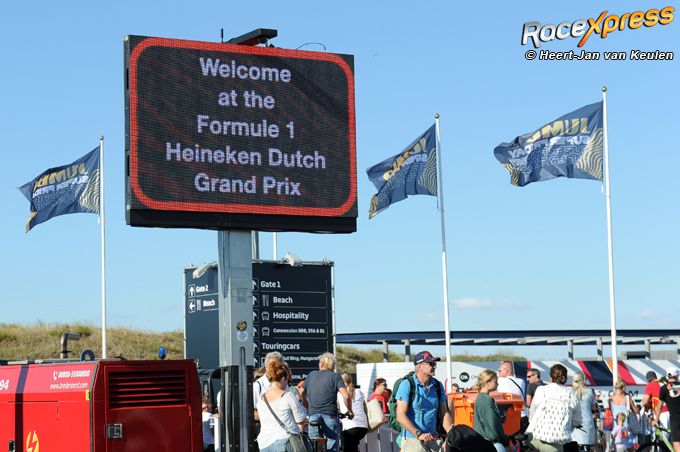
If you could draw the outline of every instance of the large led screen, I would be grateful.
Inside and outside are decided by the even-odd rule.
[[[135,226],[187,227],[222,229],[282,230],[326,232],[352,232],[356,230],[357,205],[353,57],[348,55],[158,38],[130,36],[125,40],[126,57],[127,222]]]

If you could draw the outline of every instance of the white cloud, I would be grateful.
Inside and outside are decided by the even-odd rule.
[[[434,310],[433,311],[421,314],[417,317],[417,321],[419,322],[426,323],[430,323],[439,322],[442,317],[442,315],[438,313],[437,312],[436,314]]]
[[[451,315],[456,317],[456,311],[471,311],[480,310],[493,311],[522,310],[527,308],[526,304],[507,301],[495,302],[488,298],[481,298],[467,297],[451,301]],[[426,324],[439,325],[443,320],[443,304],[430,304],[425,308],[419,310],[415,318],[416,322]]]
[[[643,320],[650,321],[654,322],[657,326],[662,327],[668,327],[674,325],[674,317],[667,314],[662,315],[658,311],[651,309],[643,309],[633,315],[634,319],[638,320],[642,319]]]
[[[461,309],[485,309],[492,308],[493,305],[490,299],[480,299],[468,297],[468,298],[459,299],[454,301],[453,304],[457,307]]]
[[[642,318],[647,319],[658,319],[659,317],[658,313],[656,311],[649,309],[645,309],[640,311],[636,316]]]
[[[495,302],[487,298],[479,298],[468,297],[456,300],[452,304],[457,308],[464,310],[521,310],[526,308],[526,305],[522,303],[507,301],[499,302]]]

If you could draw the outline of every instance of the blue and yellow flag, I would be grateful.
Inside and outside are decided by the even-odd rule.
[[[369,219],[373,217],[391,205],[404,199],[411,195],[428,195],[437,196],[436,138],[435,124],[414,141],[405,149],[397,155],[387,159],[367,170],[368,177],[378,190],[377,194],[372,197],[369,212]]]
[[[583,107],[567,114],[543,126],[537,130],[517,137],[510,143],[502,143],[493,150],[496,158],[510,174],[512,185],[523,186],[532,182],[543,181],[560,177],[602,180],[603,174],[603,102],[598,102]]]
[[[99,213],[99,174],[100,150],[99,147],[74,162],[68,165],[48,169],[31,181],[18,188],[30,202],[30,216],[26,228],[26,233],[35,226],[59,215],[83,212],[88,213]]]

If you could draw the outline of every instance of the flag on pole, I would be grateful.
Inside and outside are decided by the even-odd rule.
[[[524,186],[532,182],[543,181],[559,177],[603,180],[603,102],[597,102],[568,113],[534,131],[517,137],[511,143],[502,143],[494,149],[494,156],[510,174],[512,185]]]
[[[373,217],[391,205],[404,199],[411,195],[428,195],[437,196],[436,131],[435,124],[415,140],[400,153],[381,162],[367,169],[367,175],[378,191],[371,199],[369,214],[369,219]]]
[[[48,169],[31,181],[18,188],[30,202],[30,215],[26,228],[26,233],[35,226],[59,215],[83,212],[99,214],[99,194],[100,150],[99,146],[71,164]]]

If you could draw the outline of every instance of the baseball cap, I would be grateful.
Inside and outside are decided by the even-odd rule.
[[[417,365],[425,362],[429,363],[434,362],[441,361],[441,358],[434,357],[431,353],[427,351],[423,351],[416,354],[414,360],[414,365]]]
[[[657,379],[657,376],[655,372],[650,370],[645,375],[647,381],[652,381]]]
[[[666,371],[667,376],[670,377],[676,377],[680,376],[680,369],[679,369],[676,367],[669,367]]]

